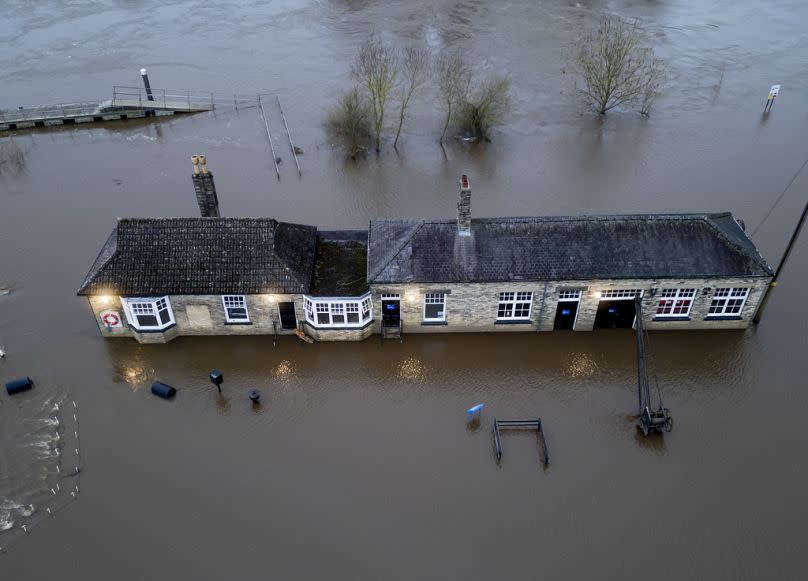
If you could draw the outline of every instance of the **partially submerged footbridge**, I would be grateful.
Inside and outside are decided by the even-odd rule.
[[[0,132],[29,128],[89,123],[94,122],[213,111],[215,107],[213,93],[203,93],[190,91],[120,86],[114,86],[111,99],[97,101],[64,103],[53,105],[26,108],[22,107],[12,110],[0,109]]]

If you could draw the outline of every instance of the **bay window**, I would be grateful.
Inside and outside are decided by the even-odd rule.
[[[127,320],[130,326],[136,330],[141,331],[160,331],[172,326],[175,322],[169,299],[167,296],[158,298],[122,298],[122,302]]]
[[[362,298],[324,298],[304,297],[304,309],[306,320],[316,328],[340,327],[362,327],[372,320],[371,299],[369,295]]]

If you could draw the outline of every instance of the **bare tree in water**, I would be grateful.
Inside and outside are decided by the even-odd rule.
[[[381,136],[387,103],[395,87],[398,74],[398,61],[396,52],[392,47],[385,45],[377,35],[373,35],[361,44],[352,69],[352,76],[363,88],[367,92],[370,101],[376,152],[381,151]]]
[[[349,156],[353,159],[366,150],[372,134],[371,127],[371,110],[366,98],[359,88],[355,87],[341,95],[338,103],[329,113],[325,124],[327,129],[335,139],[339,141]]]
[[[662,61],[655,58],[653,49],[639,46],[645,36],[637,21],[628,21],[615,17],[607,17],[602,20],[598,29],[585,36],[575,45],[571,60],[571,66],[583,79],[584,87],[581,91],[600,113],[604,114],[615,107],[626,105],[639,105],[642,113],[647,115],[656,97],[664,75]]]
[[[446,108],[446,118],[439,141],[442,145],[447,130],[457,109],[466,99],[471,81],[471,70],[460,52],[440,56],[437,63],[438,85],[440,97]]]
[[[411,99],[424,85],[429,78],[430,68],[429,52],[423,47],[410,47],[403,48],[400,59],[400,73],[401,77],[399,89],[399,97],[400,105],[398,126],[394,142],[394,149],[397,144]]]
[[[471,92],[463,102],[459,114],[459,124],[463,130],[476,138],[489,140],[489,130],[501,123],[512,108],[512,100],[510,95],[511,81],[509,77],[496,75],[484,80],[477,89]]]

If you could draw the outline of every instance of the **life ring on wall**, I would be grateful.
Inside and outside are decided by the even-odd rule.
[[[121,322],[120,317],[116,313],[112,312],[107,312],[102,316],[102,320],[105,325],[109,327],[115,327],[119,326]]]

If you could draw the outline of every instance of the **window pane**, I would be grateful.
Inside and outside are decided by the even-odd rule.
[[[514,311],[514,318],[528,318],[530,310],[530,303],[516,303]]]
[[[443,304],[427,304],[425,307],[425,318],[430,319],[438,319],[443,317]]]
[[[159,326],[158,318],[154,315],[136,315],[137,322],[139,327],[155,327]]]
[[[320,324],[329,324],[330,322],[330,318],[328,313],[319,312],[319,308],[318,310],[317,317],[317,323]]]
[[[234,307],[228,309],[227,314],[228,314],[228,318],[233,319],[242,319],[246,320],[248,318],[246,308],[238,308]]]
[[[358,312],[349,312],[347,315],[347,319],[348,323],[357,323],[360,321]]]

